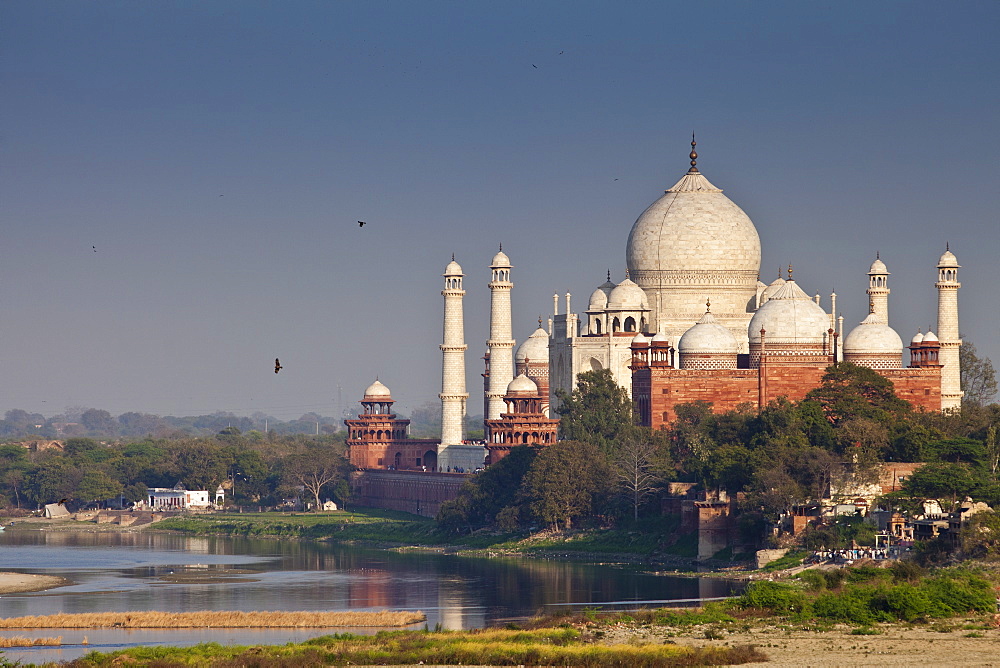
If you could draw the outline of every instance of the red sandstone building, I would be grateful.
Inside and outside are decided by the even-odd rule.
[[[362,400],[363,412],[356,420],[344,420],[348,430],[347,443],[350,463],[358,469],[437,471],[437,456],[438,439],[413,439],[408,437],[409,420],[397,417],[392,411],[393,400],[389,389],[377,380],[368,387]]]

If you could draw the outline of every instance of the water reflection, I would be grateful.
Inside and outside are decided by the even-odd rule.
[[[0,569],[62,576],[74,581],[70,586],[33,594],[5,595],[0,599],[0,617],[98,611],[156,610],[365,610],[398,609],[425,611],[428,625],[457,629],[474,628],[544,612],[565,611],[565,603],[599,607],[602,603],[717,597],[731,592],[727,581],[656,576],[635,569],[543,560],[470,558],[450,555],[354,548],[314,542],[244,538],[199,537],[165,534],[10,531],[0,534]],[[178,642],[185,632],[132,632],[130,643]],[[253,639],[240,642],[286,642],[287,635],[248,630]],[[227,630],[208,630],[211,639],[226,643]],[[190,631],[188,644],[205,640]],[[31,661],[42,660],[31,650]],[[48,631],[33,635],[59,635]],[[324,633],[313,630],[308,637]]]

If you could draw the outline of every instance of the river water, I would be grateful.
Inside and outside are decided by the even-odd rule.
[[[726,596],[732,592],[733,583],[718,579],[657,576],[637,568],[582,564],[566,561],[511,558],[479,558],[329,545],[321,542],[189,536],[140,532],[109,533],[89,532],[8,531],[0,533],[0,570],[62,576],[74,584],[42,592],[0,596],[0,617],[107,611],[284,610],[420,610],[427,614],[427,625],[455,629],[470,629],[518,619],[544,612],[591,607],[631,608],[665,601]],[[63,637],[60,648],[13,648],[2,650],[8,660],[26,663],[69,660],[93,650],[108,651],[135,645],[186,645],[211,641],[227,644],[282,644],[347,629],[274,630],[208,629],[152,630],[2,629],[0,636]]]

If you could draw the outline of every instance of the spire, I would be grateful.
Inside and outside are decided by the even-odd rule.
[[[791,263],[789,263],[788,268],[788,280],[791,281],[794,279],[792,277],[793,273],[793,267]]]
[[[710,299],[707,299],[706,302],[706,313],[710,313],[710,308],[711,304],[710,303]]]
[[[877,260],[880,259],[880,254],[878,250],[877,250],[876,254],[876,258]]]
[[[454,251],[451,255],[451,260],[454,261],[455,261],[455,256]]]
[[[503,242],[499,243],[499,251],[502,252],[502,243]]]
[[[609,268],[607,271],[607,281],[610,282],[610,277],[611,273]]]
[[[627,267],[625,271],[625,276],[626,280],[630,280],[629,270]]]
[[[692,149],[689,155],[691,167],[688,171],[688,174],[695,174],[700,173],[696,165],[698,156],[696,152],[696,145],[695,136],[692,132],[692,136],[691,147]]]

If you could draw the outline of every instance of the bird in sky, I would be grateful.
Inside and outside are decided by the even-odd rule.
[[[92,246],[93,250],[93,252],[97,253],[96,246]]]
[[[363,227],[366,223],[365,221],[358,221],[359,227]]]
[[[532,63],[532,67],[537,69],[537,65],[533,64]]]
[[[283,368],[280,364],[280,362],[278,358],[276,358],[275,361],[274,373],[276,374]]]

